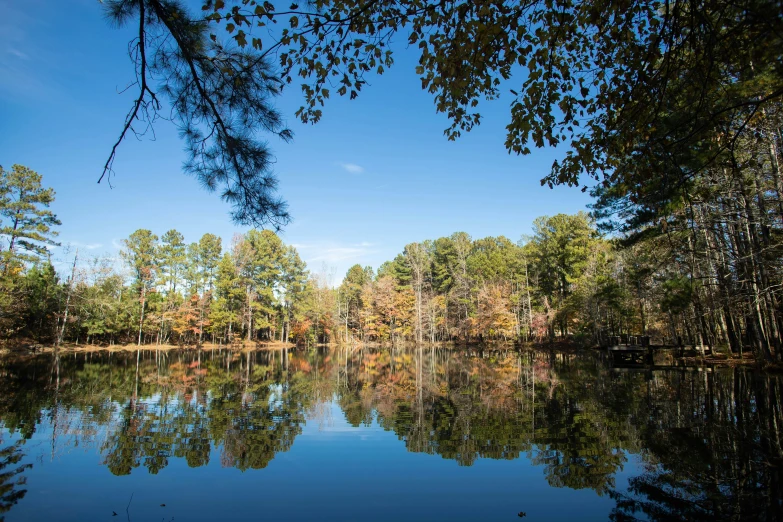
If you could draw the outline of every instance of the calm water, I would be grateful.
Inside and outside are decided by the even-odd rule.
[[[138,521],[245,520],[517,520],[542,521],[565,520],[783,520],[780,377],[737,369],[698,372],[679,369],[652,371],[613,371],[598,354],[568,355],[544,352],[409,349],[310,349],[285,353],[208,351],[73,354],[0,359],[0,516],[10,520],[129,520]]]

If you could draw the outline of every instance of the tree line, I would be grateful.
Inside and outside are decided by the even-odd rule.
[[[670,206],[668,219],[657,219],[638,202],[617,211],[627,197],[617,187],[597,190],[593,211],[536,218],[530,235],[515,242],[503,236],[474,239],[465,232],[409,244],[396,257],[376,268],[353,265],[336,288],[324,275],[310,272],[294,247],[286,244],[272,230],[253,230],[234,236],[225,248],[221,237],[208,233],[189,245],[175,228],[160,234],[141,228],[124,240],[119,259],[80,257],[77,251],[62,274],[53,268],[48,248],[55,245],[57,217],[48,207],[54,201],[54,191],[42,187],[40,175],[18,164],[3,175],[0,204],[5,245],[2,253],[2,333],[5,338],[31,338],[50,343],[229,344],[237,342],[352,343],[531,341],[571,340],[587,346],[620,334],[648,335],[666,343],[718,347],[740,354],[746,349],[765,359],[780,358],[781,207],[778,177],[770,159],[777,159],[776,141],[771,140],[766,151],[746,145],[746,155],[757,157],[754,163],[693,180],[702,185],[699,199],[682,197]]]

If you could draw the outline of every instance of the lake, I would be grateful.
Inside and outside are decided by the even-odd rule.
[[[742,368],[612,368],[601,352],[567,353],[502,349],[408,347],[384,348],[318,348],[277,351],[193,350],[65,353],[0,358],[0,516],[8,520],[108,521],[287,520],[340,521],[463,520],[783,520],[783,473],[781,376]]]

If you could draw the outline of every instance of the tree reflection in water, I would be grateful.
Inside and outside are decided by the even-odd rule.
[[[27,490],[22,488],[26,483],[26,478],[22,473],[33,465],[29,464],[20,464],[20,461],[25,457],[20,448],[21,444],[19,442],[0,448],[0,521],[4,519],[3,514],[9,511],[20,500],[26,495]]]
[[[239,353],[223,350],[69,354],[54,362],[47,356],[0,360],[0,384],[6,392],[0,411],[4,428],[26,440],[47,422],[51,433],[53,454],[74,445],[94,444],[111,473],[124,476],[141,467],[155,474],[175,459],[184,459],[190,467],[204,466],[217,455],[222,465],[243,470],[265,468],[277,453],[289,450],[307,421],[328,422],[329,403],[336,403],[352,426],[377,424],[396,435],[409,451],[438,455],[469,467],[478,459],[527,459],[543,468],[550,486],[592,490],[615,500],[613,520],[783,520],[781,484],[781,377],[739,369],[696,371],[680,368],[659,371],[615,372],[598,355],[522,351],[396,347],[384,349],[343,348]],[[2,509],[7,509],[24,495],[19,459],[20,449],[12,445],[2,453]],[[631,479],[629,489],[618,490],[614,479],[633,454],[643,461],[642,473]]]

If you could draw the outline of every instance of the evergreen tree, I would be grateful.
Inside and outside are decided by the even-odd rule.
[[[7,240],[7,247],[2,253],[3,274],[7,274],[13,264],[35,261],[50,254],[46,246],[58,245],[53,239],[58,233],[52,228],[61,224],[55,214],[47,209],[54,200],[54,191],[50,188],[43,188],[41,184],[42,176],[27,167],[15,164],[9,172],[0,167],[0,235]]]
[[[139,300],[138,343],[141,346],[143,338],[144,317],[147,301],[147,294],[154,287],[155,275],[159,265],[158,252],[158,237],[149,230],[145,229],[139,229],[130,235],[124,242],[126,248],[121,254],[134,273],[136,290],[138,292]]]
[[[186,247],[184,243],[184,236],[175,229],[171,229],[164,234],[161,238],[161,242],[158,253],[160,262],[159,271],[161,282],[167,290],[175,293],[182,277],[183,277],[186,263]]]

